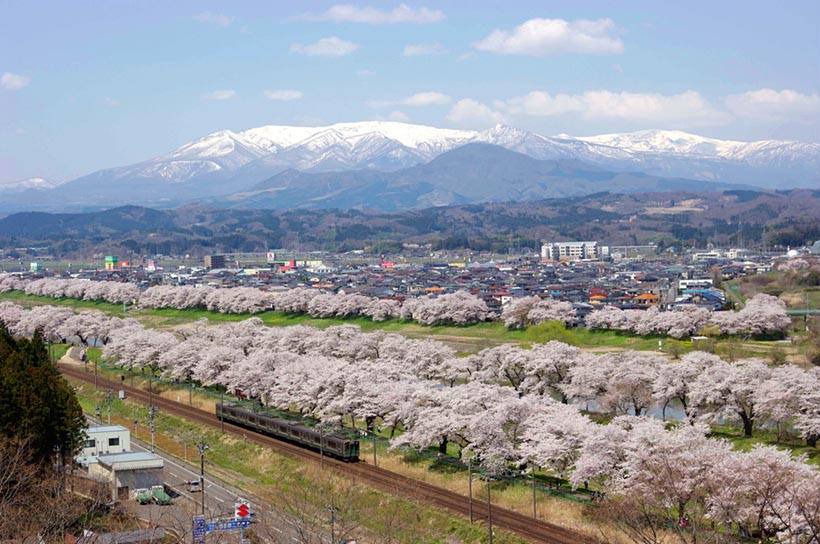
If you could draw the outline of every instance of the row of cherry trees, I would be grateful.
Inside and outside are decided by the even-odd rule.
[[[392,441],[416,447],[457,445],[462,453],[492,472],[529,463],[550,470],[579,486],[594,481],[611,495],[672,511],[681,519],[703,518],[783,535],[790,542],[811,542],[800,537],[817,530],[817,511],[810,517],[820,480],[816,469],[772,447],[760,447],[749,453],[735,452],[726,442],[709,438],[704,422],[716,417],[764,419],[771,425],[793,425],[809,442],[820,434],[820,372],[788,367],[772,369],[751,360],[731,364],[705,353],[691,353],[675,364],[651,354],[594,355],[555,341],[526,350],[502,345],[462,359],[446,346],[432,340],[412,340],[384,332],[364,333],[352,325],[319,329],[304,326],[268,328],[258,318],[212,326],[203,321],[179,327],[173,332],[145,329],[137,320],[112,318],[95,311],[74,313],[65,308],[41,306],[27,310],[10,303],[1,303],[0,316],[16,334],[31,334],[36,328],[53,337],[97,338],[105,342],[104,355],[127,367],[142,368],[171,377],[239,389],[275,407],[298,410],[332,423],[349,417],[372,428],[378,423],[403,431]],[[660,406],[677,400],[695,425],[683,424],[668,430],[663,421],[643,416],[650,404]],[[592,400],[616,417],[609,425],[596,424],[578,409]]]
[[[789,329],[791,322],[786,312],[786,304],[776,297],[765,294],[759,294],[754,297],[738,312],[713,312],[700,308],[690,308],[678,311],[661,312],[656,308],[640,311],[625,310],[609,307],[594,311],[585,318],[588,327],[598,329],[611,329],[627,331],[640,335],[662,334],[677,338],[687,338],[710,326],[714,326],[721,335],[745,335],[754,336],[772,334],[781,334]]]
[[[716,420],[737,421],[749,437],[760,423],[783,432],[793,428],[812,446],[820,436],[820,368],[808,371],[788,364],[773,369],[755,360],[728,362],[705,352],[688,353],[676,364],[652,353],[640,352],[595,355],[559,342],[540,343],[527,350],[509,344],[487,349],[460,359],[440,342],[408,340],[400,336],[381,333],[363,333],[355,326],[321,329],[302,327],[280,329],[264,327],[259,319],[244,320],[238,325],[207,326],[202,324],[180,328],[176,334],[145,329],[137,320],[115,318],[96,311],[76,313],[65,307],[37,306],[28,311],[13,303],[1,303],[0,316],[15,333],[29,336],[39,327],[49,337],[60,339],[75,337],[86,343],[91,337],[106,346],[107,354],[127,366],[148,367],[210,383],[213,379],[192,372],[194,363],[218,358],[233,366],[253,351],[246,347],[239,353],[238,346],[285,342],[283,350],[305,356],[323,355],[369,365],[382,359],[391,369],[411,365],[410,374],[435,384],[479,383],[506,387],[519,396],[551,397],[615,415],[645,415],[654,408],[666,416],[667,408],[673,406],[689,420]],[[238,347],[230,350],[218,338],[219,333],[238,337],[229,343]],[[181,361],[191,361],[182,373],[176,369]]]
[[[471,324],[489,319],[488,307],[481,299],[465,292],[409,299],[402,302],[346,293],[332,294],[313,289],[299,288],[273,293],[246,287],[223,289],[189,286],[153,286],[144,291],[129,283],[67,279],[41,279],[28,282],[10,275],[0,275],[0,291],[22,290],[29,294],[59,298],[72,298],[120,303],[135,301],[143,308],[201,309],[234,314],[253,314],[271,310],[312,315],[317,318],[366,316],[377,322],[396,318],[411,320],[427,325],[442,324]],[[654,307],[644,311],[621,310],[610,306],[594,311],[585,320],[590,328],[622,330],[641,335],[664,334],[676,338],[687,338],[711,325],[724,335],[756,335],[782,333],[791,326],[784,303],[775,297],[763,293],[752,298],[740,312],[711,312],[700,308],[663,312]],[[571,303],[531,296],[512,301],[505,306],[500,319],[509,328],[519,328],[555,320],[571,325],[577,318]]]
[[[480,299],[464,291],[439,296],[408,299],[403,302],[375,298],[357,294],[327,293],[315,289],[299,288],[273,293],[254,288],[238,287],[228,289],[188,286],[154,286],[142,291],[134,284],[118,282],[65,279],[22,280],[12,275],[0,275],[0,292],[19,290],[28,294],[58,298],[69,298],[106,301],[115,303],[134,302],[144,308],[200,309],[233,314],[253,314],[271,310],[293,313],[307,314],[319,318],[365,316],[377,322],[397,318],[411,320],[427,325],[444,324],[464,325],[485,321],[489,316],[488,306]]]

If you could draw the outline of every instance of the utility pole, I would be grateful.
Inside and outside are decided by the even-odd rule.
[[[225,431],[224,428],[224,392],[220,390],[220,411],[221,431],[223,435]]]
[[[202,515],[205,516],[205,490],[204,461],[205,451],[210,448],[205,442],[204,436],[202,436],[197,444],[196,444],[199,451],[200,457],[201,468],[200,477],[200,490],[202,494],[201,499],[201,507]]]
[[[469,502],[469,516],[470,524],[474,523],[473,522],[473,508],[472,485],[472,462],[470,457],[468,460],[468,480]]]
[[[111,423],[111,403],[113,395],[112,391],[111,389],[107,389],[106,393],[107,413],[107,422],[109,426]]]
[[[376,434],[375,427],[372,432],[373,442],[373,451],[374,463],[374,467],[377,467],[377,453],[376,449],[377,445],[376,440]]]
[[[149,409],[150,426],[151,434],[151,452],[154,453],[155,451],[155,429],[154,418],[155,414],[159,409],[153,406],[150,406]]]
[[[331,504],[329,508],[330,515],[331,531],[331,539],[330,544],[335,544],[335,512],[334,499],[331,495]]]
[[[98,387],[98,375],[97,362],[95,359],[94,364],[94,381],[95,379],[94,386],[96,390]]]
[[[323,472],[324,465],[323,463],[324,453],[323,454],[324,447],[324,423],[319,423],[320,441],[320,468]]]
[[[492,513],[491,510],[491,480],[488,475],[487,480],[487,498],[488,520],[489,544],[493,543]]]
[[[531,462],[531,476],[532,488],[533,510],[533,518],[537,520],[537,505],[536,498],[535,475],[535,465]]]

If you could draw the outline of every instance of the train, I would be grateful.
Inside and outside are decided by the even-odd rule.
[[[221,420],[230,422],[287,442],[294,443],[306,448],[328,455],[346,462],[359,462],[359,441],[337,433],[322,433],[318,430],[300,423],[274,417],[268,414],[253,411],[232,403],[217,403],[216,408],[216,415]]]

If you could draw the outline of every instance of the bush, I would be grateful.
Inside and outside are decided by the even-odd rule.
[[[566,327],[562,321],[547,321],[537,325],[533,325],[527,328],[524,334],[525,340],[532,343],[546,343],[553,340],[565,343],[571,345],[576,345],[577,341],[575,337]]]
[[[770,357],[773,364],[780,365],[786,362],[787,355],[785,350],[780,347],[775,347],[770,353]]]

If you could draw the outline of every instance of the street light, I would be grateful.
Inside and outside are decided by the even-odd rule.
[[[202,515],[205,516],[205,488],[204,465],[204,460],[205,452],[210,448],[205,441],[204,436],[201,436],[199,442],[196,444],[199,451],[201,464],[200,481],[200,490],[202,494],[201,499],[201,507]]]

